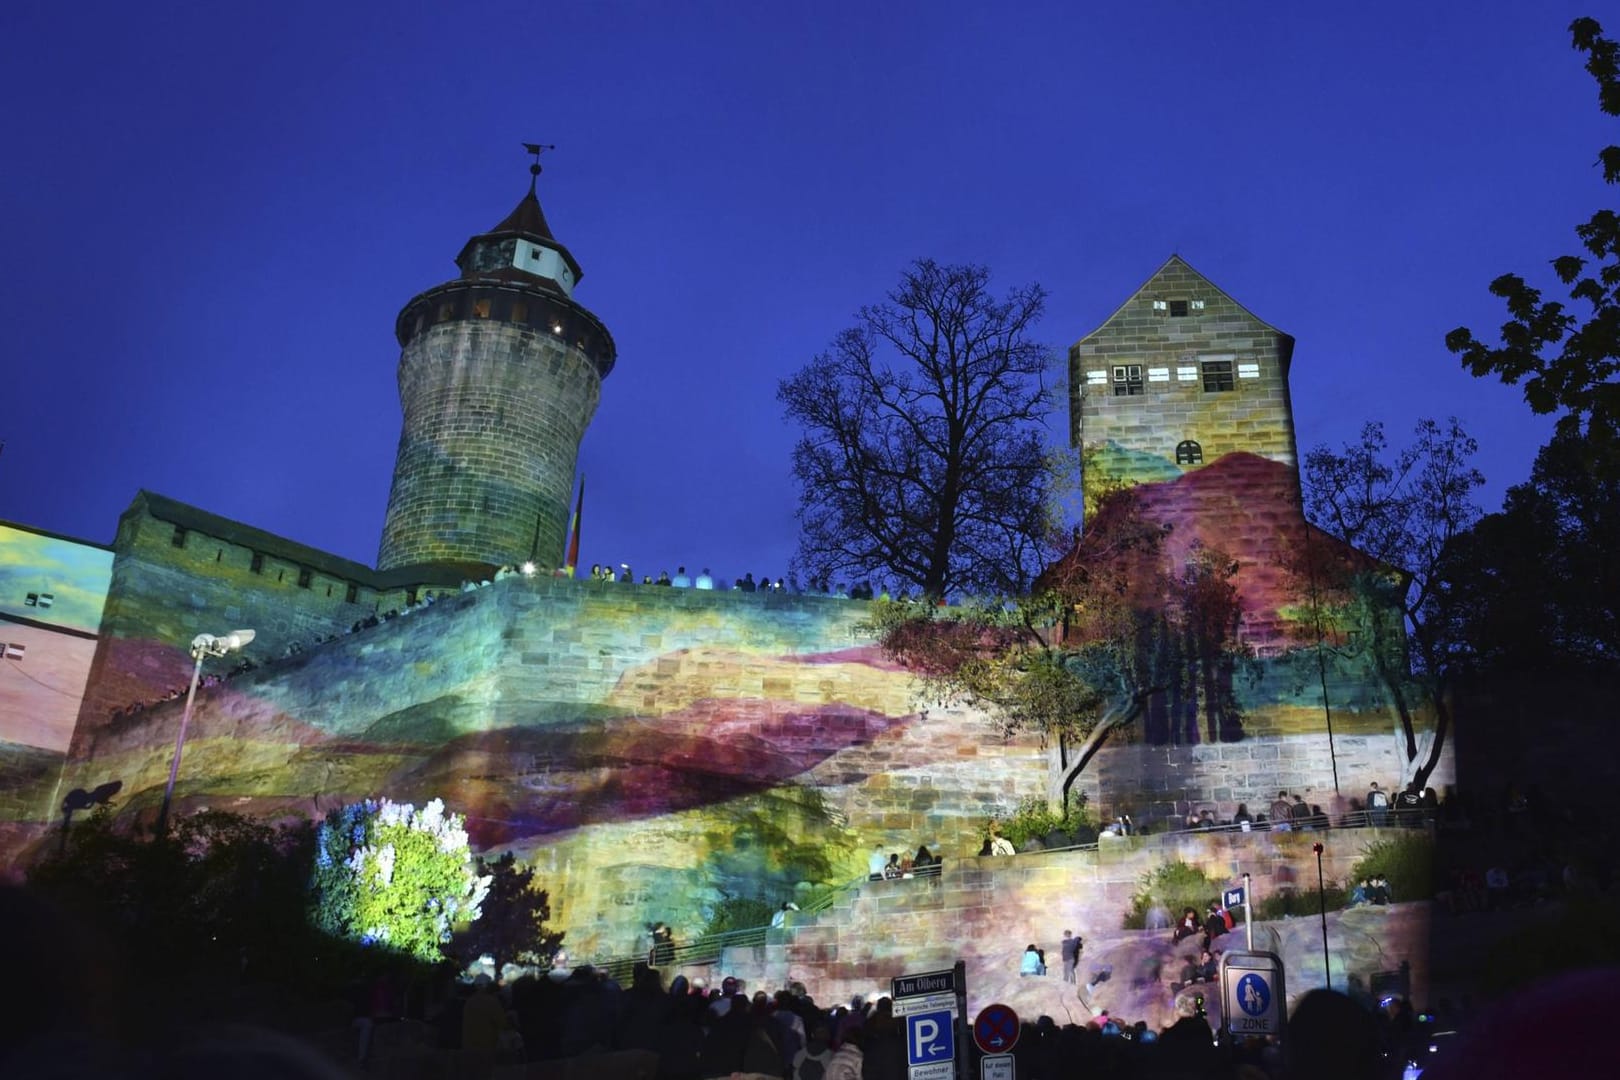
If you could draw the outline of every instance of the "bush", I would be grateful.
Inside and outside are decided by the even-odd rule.
[[[1123,921],[1123,929],[1145,929],[1148,912],[1156,906],[1164,907],[1173,925],[1186,907],[1193,907],[1198,913],[1202,922],[1208,904],[1220,896],[1224,885],[1223,881],[1208,877],[1195,867],[1178,860],[1161,865],[1142,879],[1142,887],[1132,898],[1131,907]]]
[[[491,879],[477,874],[460,814],[446,814],[441,800],[435,799],[418,812],[412,804],[398,804],[385,800],[358,803],[333,811],[317,830],[315,864],[310,884],[312,923],[331,936],[377,946],[429,963],[440,961],[453,929],[477,919]]]
[[[1429,900],[1434,894],[1434,852],[1431,837],[1423,831],[1406,831],[1369,845],[1351,871],[1351,885],[1375,876],[1383,876],[1388,880],[1392,899],[1396,901]]]
[[[1327,884],[1323,890],[1301,891],[1286,889],[1264,896],[1257,905],[1253,918],[1262,921],[1319,914],[1322,910],[1322,899],[1325,895],[1325,910],[1332,911],[1341,909],[1347,904],[1348,894],[1345,889],[1335,884]],[[1241,923],[1242,911],[1241,907],[1233,912],[1235,917]]]
[[[1024,799],[1011,816],[999,822],[1002,835],[1021,851],[1032,838],[1044,841],[1053,830],[1068,834],[1072,838],[1077,832],[1090,838],[1078,842],[1091,842],[1096,840],[1096,824],[1086,807],[1086,797],[1084,792],[1072,794],[1066,815],[1061,816],[1051,813],[1045,797],[1035,796]]]
[[[722,893],[722,898],[716,903],[707,922],[699,934],[700,938],[742,930],[768,927],[777,908],[761,897],[747,898]]]

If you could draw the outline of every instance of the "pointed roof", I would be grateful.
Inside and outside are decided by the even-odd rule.
[[[533,182],[528,192],[511,213],[492,229],[490,233],[519,232],[555,243],[555,239],[549,228],[538,200]]]
[[[1071,355],[1128,309],[1132,303],[1149,291],[1158,280],[1169,272],[1179,270],[1195,277],[1212,292],[1223,298],[1244,315],[1252,319],[1263,328],[1278,335],[1283,372],[1286,376],[1290,368],[1295,341],[1293,336],[1260,318],[1177,254],[1173,253],[1105,319],[1090,331],[1080,337],[1071,348]]]

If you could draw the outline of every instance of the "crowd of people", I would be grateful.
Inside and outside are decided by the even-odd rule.
[[[908,594],[904,589],[892,593],[886,583],[875,587],[869,581],[832,583],[828,580],[814,580],[801,587],[794,578],[761,574],[757,579],[751,571],[725,585],[724,579],[717,579],[709,567],[704,567],[696,576],[689,574],[685,566],[679,566],[672,576],[667,569],[660,571],[656,577],[645,573],[638,579],[630,563],[621,563],[616,566],[609,564],[592,564],[587,580],[599,583],[735,591],[747,593],[760,592],[788,593],[844,599],[870,600],[877,599],[908,599]]]
[[[903,852],[885,852],[882,845],[875,846],[868,858],[868,880],[876,881],[918,877],[937,877],[941,874],[942,860],[926,843],[920,845],[914,854]]]

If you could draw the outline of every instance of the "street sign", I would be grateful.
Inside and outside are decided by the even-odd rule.
[[[1003,1004],[992,1004],[982,1009],[976,1018],[973,1027],[973,1040],[984,1054],[1009,1054],[1019,1038],[1019,1022],[1015,1010]]]
[[[1011,1054],[984,1055],[981,1059],[981,1080],[1016,1080],[1014,1059]]]
[[[942,1062],[949,1063],[954,1060],[954,1017],[952,1011],[942,1010],[934,1012],[912,1014],[905,1017],[906,1022],[908,1065],[917,1066]]]
[[[1222,995],[1222,1027],[1237,1036],[1259,1035],[1281,1037],[1284,1023],[1286,994],[1282,961],[1277,955],[1267,952],[1232,951],[1222,957],[1220,968]]]
[[[960,1000],[965,989],[965,978],[958,976],[959,966],[954,969],[894,977],[891,982],[894,1015],[904,1018],[908,1064],[908,1080],[956,1080],[955,1033],[961,1010]]]
[[[1244,906],[1246,902],[1245,891],[1242,886],[1223,891],[1222,906],[1228,909],[1234,909]]]
[[[946,993],[955,995],[957,988],[954,968],[939,971],[895,977],[891,981],[891,997],[897,1002],[903,998]]]

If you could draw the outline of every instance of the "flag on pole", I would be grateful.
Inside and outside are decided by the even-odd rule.
[[[578,563],[580,542],[580,534],[584,487],[584,479],[582,474],[580,481],[578,495],[570,526],[570,535],[564,568],[566,577],[573,577]]]

